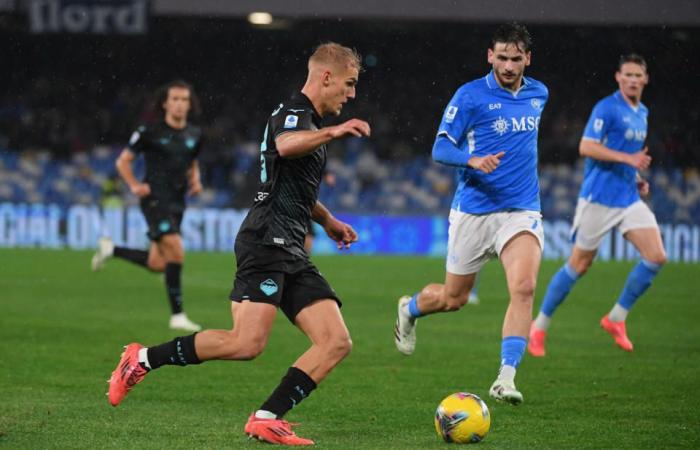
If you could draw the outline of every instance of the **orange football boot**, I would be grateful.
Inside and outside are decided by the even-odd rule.
[[[292,426],[298,424],[293,424],[281,419],[269,419],[257,418],[253,412],[250,416],[245,426],[244,431],[248,436],[273,444],[278,444],[292,446],[299,446],[314,445],[314,441],[299,437],[292,431]]]
[[[624,321],[620,322],[613,322],[609,320],[608,315],[605,315],[600,322],[601,327],[613,337],[617,345],[624,350],[630,352],[633,350],[633,346],[632,342],[628,338],[626,332],[626,327]]]
[[[149,371],[141,365],[138,360],[138,356],[139,350],[144,347],[137,343],[132,343],[124,347],[125,349],[117,366],[113,372],[109,381],[109,390],[108,395],[111,405],[117,407],[133,386],[142,381],[145,376]]]
[[[530,327],[528,343],[527,349],[530,354],[535,357],[545,357],[545,342],[547,331],[539,329],[535,327],[535,323],[533,322]]]

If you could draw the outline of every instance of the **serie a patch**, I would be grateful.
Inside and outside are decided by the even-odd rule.
[[[298,116],[294,115],[287,115],[285,119],[284,126],[284,128],[296,128],[298,124]]]

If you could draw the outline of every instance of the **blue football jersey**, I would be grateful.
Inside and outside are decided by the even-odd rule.
[[[445,110],[438,132],[438,139],[445,136],[460,150],[472,155],[480,156],[505,152],[497,169],[489,174],[467,167],[458,169],[458,184],[452,204],[452,209],[473,214],[481,214],[510,210],[527,210],[540,211],[539,186],[537,172],[538,155],[537,142],[541,115],[548,98],[548,90],[544,84],[525,76],[520,90],[514,93],[501,87],[496,81],[494,73],[490,72],[487,76],[465,84],[458,89]]]
[[[643,148],[647,133],[647,122],[648,110],[645,105],[641,104],[635,109],[624,100],[621,93],[618,91],[600,101],[594,107],[583,134],[583,139],[596,141],[611,149],[631,154],[638,152]],[[626,207],[640,199],[636,183],[636,168],[623,163],[602,161],[590,158],[585,159],[584,178],[579,196],[589,201],[612,207]]]

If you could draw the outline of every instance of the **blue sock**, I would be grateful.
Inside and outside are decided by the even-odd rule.
[[[503,338],[501,350],[501,365],[513,366],[513,368],[517,368],[524,354],[526,346],[526,338],[519,336],[509,336]]]
[[[409,312],[411,316],[411,317],[416,318],[423,316],[418,308],[417,301],[419,293],[415,293],[412,297],[408,305]]]
[[[556,309],[564,300],[579,277],[578,273],[566,262],[552,278],[547,288],[540,311],[547,316],[551,317]]]
[[[619,305],[629,311],[637,300],[647,289],[651,285],[652,281],[661,268],[661,264],[656,264],[642,259],[634,268],[629,275],[623,290],[617,302]]]

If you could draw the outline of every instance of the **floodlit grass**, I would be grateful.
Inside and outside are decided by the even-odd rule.
[[[610,309],[633,263],[597,263],[578,284],[553,321],[545,359],[524,358],[516,380],[526,399],[519,408],[494,403],[486,393],[498,369],[501,325],[508,298],[499,264],[489,263],[483,273],[480,288],[481,305],[419,320],[417,352],[409,358],[395,351],[392,332],[397,297],[443,278],[443,261],[435,259],[345,256],[315,258],[318,266],[345,302],[343,312],[354,340],[354,351],[307,400],[288,415],[289,420],[302,422],[298,434],[315,439],[319,448],[445,448],[433,429],[433,413],[440,399],[455,391],[469,391],[479,395],[488,403],[493,419],[490,435],[476,448],[700,448],[700,326],[700,266],[668,264],[631,314],[627,328],[636,350],[630,354],[617,349],[598,325],[599,318]],[[211,362],[195,367],[166,367],[149,375],[118,408],[111,408],[106,400],[107,380],[118,359],[122,345],[134,341],[156,345],[177,335],[167,329],[168,310],[161,278],[117,259],[109,262],[104,272],[90,273],[88,252],[21,250],[0,250],[0,447],[31,449],[54,448],[207,448],[268,448],[246,438],[242,429],[248,415],[268,396],[288,367],[307,346],[306,338],[280,314],[265,354],[253,362]],[[234,257],[229,254],[188,254],[183,281],[185,304],[190,317],[212,329],[231,327],[228,296],[234,271]],[[548,281],[560,263],[547,262],[541,269],[537,299],[538,305]]]

